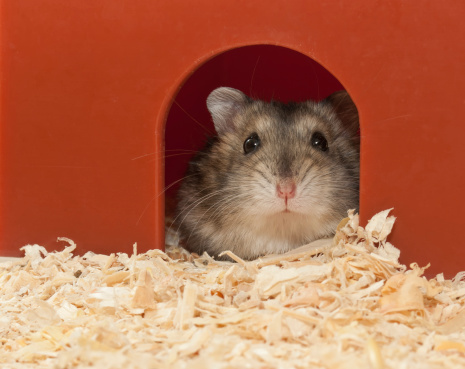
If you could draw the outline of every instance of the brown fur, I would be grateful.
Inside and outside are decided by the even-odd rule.
[[[358,207],[359,183],[359,152],[358,115],[355,106],[346,92],[338,92],[323,102],[283,103],[252,100],[237,90],[226,88],[219,88],[210,94],[207,103],[219,136],[211,138],[206,147],[193,158],[179,192],[176,223],[188,249],[201,254],[205,251],[214,256],[229,249],[242,258],[251,259],[270,253],[281,253],[319,238],[330,236],[347,211]],[[275,195],[278,181],[294,180],[297,187],[295,198],[287,200],[290,212],[284,213],[284,200]],[[328,141],[328,150],[324,152],[312,146],[310,140],[314,132],[321,132]],[[243,143],[253,133],[257,133],[261,142],[257,150],[248,154],[244,154]]]

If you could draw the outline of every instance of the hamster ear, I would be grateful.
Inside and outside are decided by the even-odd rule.
[[[216,131],[220,135],[228,131],[232,131],[235,129],[233,117],[247,104],[250,99],[240,91],[229,87],[220,87],[211,92],[207,99],[207,107],[212,117]]]
[[[326,102],[330,104],[340,120],[341,120],[346,130],[349,132],[350,136],[354,138],[359,142],[359,118],[358,111],[353,101],[349,95],[346,91],[339,91],[334,93],[324,100]]]

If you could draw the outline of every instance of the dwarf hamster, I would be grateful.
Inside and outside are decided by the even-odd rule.
[[[333,234],[339,221],[346,216],[347,210],[358,208],[359,184],[359,125],[357,109],[346,91],[337,92],[321,102],[308,101],[297,103],[267,102],[252,99],[234,88],[220,87],[211,92],[207,99],[207,107],[211,115],[217,135],[209,139],[204,149],[197,153],[191,161],[178,193],[176,224],[188,250],[200,254],[205,251],[216,257],[223,251],[230,250],[242,258],[250,260],[269,253],[281,253],[313,241]]]

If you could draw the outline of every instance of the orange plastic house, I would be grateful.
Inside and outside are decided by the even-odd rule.
[[[51,248],[61,248],[55,238],[63,235],[76,241],[80,252],[131,252],[136,241],[140,251],[164,245],[164,143],[166,122],[168,147],[181,146],[199,120],[195,115],[203,106],[207,89],[229,82],[251,90],[271,98],[270,78],[259,77],[263,66],[273,60],[269,76],[298,72],[303,78],[321,77],[317,82],[303,87],[296,82],[288,86],[282,78],[273,91],[278,94],[283,83],[282,98],[323,97],[342,85],[349,92],[359,109],[361,124],[361,214],[363,223],[378,211],[393,207],[398,220],[390,241],[402,250],[401,262],[433,263],[429,273],[444,272],[450,276],[465,268],[462,229],[464,221],[465,155],[465,22],[465,3],[461,2],[351,1],[308,0],[271,2],[262,0],[221,2],[210,0],[189,1],[119,0],[37,0],[1,1],[0,227],[0,255],[19,255],[22,245],[35,242]],[[167,183],[180,176],[167,170]],[[226,79],[224,71],[233,71]]]

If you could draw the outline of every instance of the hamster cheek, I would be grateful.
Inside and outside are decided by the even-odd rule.
[[[323,216],[332,210],[332,204],[334,200],[334,191],[333,180],[331,177],[331,171],[327,168],[320,168],[309,171],[306,175],[297,185],[297,196],[289,202],[290,208],[302,213],[315,216]]]
[[[276,212],[279,206],[275,193],[275,185],[271,183],[261,175],[258,173],[249,173],[249,176],[241,187],[241,194],[238,205],[245,216],[260,216]]]

